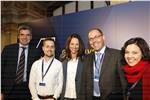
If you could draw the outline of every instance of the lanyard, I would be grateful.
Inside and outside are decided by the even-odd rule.
[[[100,61],[100,65],[99,65],[101,68],[104,58],[104,54],[102,54],[101,57]],[[94,60],[95,68],[96,70],[96,60]],[[99,73],[100,71],[102,69],[99,69]],[[95,57],[95,59],[96,59],[96,58]]]
[[[43,80],[46,75],[48,71],[51,66],[51,65],[53,62],[54,58],[53,58],[46,71],[44,75],[44,66],[43,68],[44,64],[44,60],[42,60],[42,82]]]

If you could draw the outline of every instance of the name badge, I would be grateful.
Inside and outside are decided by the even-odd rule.
[[[44,83],[39,83],[39,86],[46,86],[46,84]]]
[[[99,82],[99,78],[94,78],[94,82]]]
[[[95,76],[94,79],[99,80],[99,76]]]

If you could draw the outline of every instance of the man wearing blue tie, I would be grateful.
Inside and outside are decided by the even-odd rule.
[[[93,53],[87,55],[84,60],[83,71],[81,81],[80,100],[117,100],[121,100],[119,95],[118,94],[115,98],[113,95],[113,93],[118,93],[116,92],[120,91],[121,85],[117,71],[117,67],[119,66],[118,62],[120,61],[120,51],[115,49],[109,48],[105,45],[105,38],[103,33],[100,29],[96,28],[94,28],[90,30],[88,34],[89,43],[91,47],[94,51]],[[112,98],[111,96],[113,96],[113,99]]]

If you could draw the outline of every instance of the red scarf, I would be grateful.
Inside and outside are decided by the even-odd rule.
[[[123,69],[125,72],[126,73],[125,76],[126,77],[128,82],[130,83],[134,83],[135,82],[140,78],[142,77],[142,88],[143,94],[142,98],[144,98],[141,100],[150,100],[150,63],[147,61],[140,61],[139,63],[134,66],[131,67],[127,65],[124,66]],[[137,73],[135,74],[133,76],[133,73]]]
[[[149,63],[146,61],[142,61],[138,62],[135,66],[130,67],[129,65],[125,65],[123,68],[124,72],[125,72],[125,76],[127,79],[128,83],[134,83],[143,76],[143,75],[145,71],[146,67],[145,66]]]
[[[147,67],[142,79],[142,84],[143,96],[143,100],[150,100],[150,63],[147,65],[145,66]]]

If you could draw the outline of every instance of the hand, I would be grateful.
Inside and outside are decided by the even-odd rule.
[[[1,92],[0,99],[3,100],[4,100],[4,96]]]

